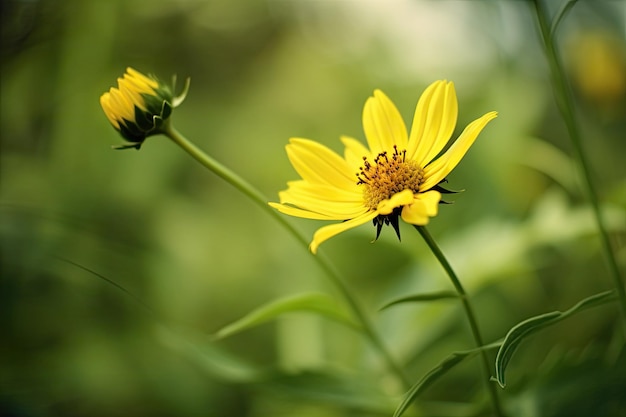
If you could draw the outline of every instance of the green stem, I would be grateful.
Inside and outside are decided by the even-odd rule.
[[[187,139],[169,124],[165,129],[165,134],[172,140],[201,164],[240,191],[276,220],[282,226],[302,245],[308,250],[309,244],[306,238],[298,231],[277,211],[268,205],[268,201],[264,195],[248,182],[225,166],[209,156]],[[348,288],[340,278],[338,273],[325,257],[318,255],[312,257],[327,275],[346,301],[355,316],[360,322],[366,335],[372,344],[378,351],[389,368],[397,377],[407,390],[411,385],[410,381],[402,369],[392,356],[361,306],[353,296]]]
[[[594,215],[604,253],[607,261],[610,274],[614,282],[620,303],[624,329],[626,333],[626,291],[612,247],[605,223],[600,208],[599,199],[594,186],[591,175],[591,170],[583,149],[580,129],[576,120],[574,108],[574,100],[566,81],[562,63],[556,49],[553,36],[556,26],[551,28],[548,23],[547,12],[541,8],[541,0],[534,0],[535,11],[547,58],[553,79],[554,92],[558,108],[567,128],[574,152],[583,180],[583,184]],[[566,8],[555,18],[560,22],[561,15],[570,9]]]
[[[463,286],[445,256],[428,231],[424,226],[414,226],[427,244],[449,277],[460,298],[467,317],[476,346],[480,349],[484,344],[483,339],[472,306]],[[491,370],[487,353],[485,349],[481,349],[482,366],[484,377],[496,416],[504,416],[502,410],[495,384],[490,383],[491,377]]]

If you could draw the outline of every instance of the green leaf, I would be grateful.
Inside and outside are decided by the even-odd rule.
[[[211,342],[206,334],[183,328],[177,328],[160,325],[155,327],[155,334],[163,345],[193,362],[197,368],[211,376],[227,382],[238,383],[253,383],[265,379],[265,371],[258,368],[253,364],[217,346]]]
[[[464,351],[454,352],[448,356],[434,368],[425,375],[414,385],[409,390],[402,401],[394,412],[393,417],[400,417],[414,400],[423,392],[442,376],[454,367],[464,360],[472,357],[484,350],[494,349],[500,346],[501,342],[497,342],[482,347]]]
[[[259,325],[272,320],[285,313],[296,312],[313,312],[327,317],[333,320],[351,327],[360,330],[361,326],[352,319],[350,315],[338,306],[334,299],[327,295],[319,293],[306,293],[288,297],[271,302],[256,309],[240,319],[224,327],[217,332],[214,337],[217,339],[222,339],[245,330]]]
[[[379,312],[380,311],[384,310],[394,305],[402,303],[415,302],[424,302],[445,299],[458,298],[458,294],[454,292],[450,291],[438,291],[440,292],[435,292],[423,294],[417,294],[409,296],[402,297],[391,301],[379,308]]]
[[[523,340],[532,334],[543,328],[556,323],[570,316],[587,308],[598,305],[603,304],[616,298],[613,291],[607,291],[589,297],[582,300],[565,312],[555,311],[530,318],[521,322],[512,328],[507,334],[497,354],[495,366],[496,380],[501,387],[505,388],[505,370],[513,355]]]
[[[567,0],[561,7],[553,20],[550,30],[550,37],[554,37],[557,28],[563,18],[567,13],[575,4],[578,0]]]

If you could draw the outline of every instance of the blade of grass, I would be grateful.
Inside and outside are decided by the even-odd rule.
[[[403,303],[413,303],[434,301],[438,300],[447,299],[454,299],[460,297],[456,292],[448,291],[439,291],[430,293],[418,294],[402,297],[390,301],[379,308],[379,312],[392,306]]]

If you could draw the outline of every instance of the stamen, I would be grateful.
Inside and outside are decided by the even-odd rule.
[[[380,152],[375,158],[373,164],[365,157],[363,157],[363,165],[357,174],[357,185],[365,185],[364,192],[364,202],[367,207],[373,210],[377,208],[378,204],[383,200],[391,198],[394,194],[408,189],[417,194],[420,185],[423,180],[423,170],[414,161],[406,160],[406,150],[399,150],[395,144],[393,152],[390,156],[387,152]],[[380,219],[379,225],[387,219]]]

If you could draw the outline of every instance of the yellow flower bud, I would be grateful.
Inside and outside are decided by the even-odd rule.
[[[172,91],[175,79],[171,87],[162,83],[155,77],[151,75],[147,76],[129,67],[123,77],[118,79],[118,88],[112,87],[100,97],[100,103],[106,116],[113,126],[130,144],[118,148],[134,148],[139,149],[144,140],[149,136],[163,133],[169,121],[173,108],[181,104],[187,94],[189,83],[188,78],[182,93],[175,98]]]

